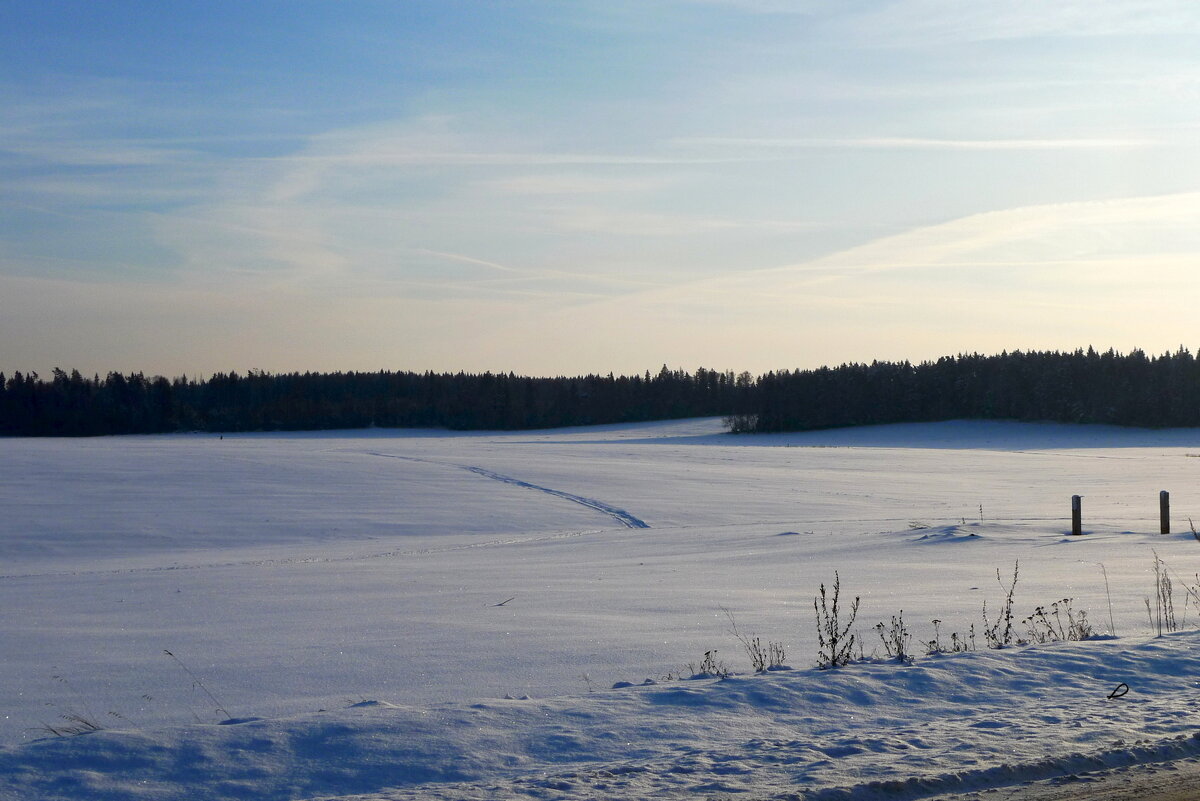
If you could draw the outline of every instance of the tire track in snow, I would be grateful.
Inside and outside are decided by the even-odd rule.
[[[454,467],[465,470],[490,479],[555,496],[600,512],[614,519],[626,527],[633,529],[650,529],[649,524],[627,511],[598,500],[534,484],[512,477],[503,475],[477,466],[449,463],[415,457],[369,452],[369,455]]]

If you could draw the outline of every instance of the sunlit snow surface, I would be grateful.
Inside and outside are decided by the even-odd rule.
[[[1176,618],[1190,631],[1200,617],[1184,586],[1200,583],[1200,549],[1186,518],[1200,519],[1200,432],[960,422],[765,436],[724,436],[718,420],[496,434],[392,431],[0,441],[0,798],[292,799],[366,794],[370,798],[631,798],[739,794],[807,798],[913,797],[996,787],[1087,770],[1200,754],[1194,733],[1200,696],[1200,638],[1188,631],[1153,639],[1143,598],[1154,594],[1152,549],[1166,562],[1175,583]],[[1069,596],[1109,640],[986,650],[981,631],[983,602],[994,618],[1017,560],[1016,617]],[[862,596],[857,625],[869,661],[835,671],[817,671],[813,595],[836,571],[845,596]],[[784,643],[791,670],[755,676],[730,627],[729,613],[741,632]],[[886,662],[874,625],[900,613],[914,634],[915,663]],[[944,641],[976,625],[978,652],[925,657],[935,618]],[[737,674],[729,679],[679,680],[711,650]],[[1176,534],[1158,535],[1158,491],[1170,489]],[[93,721],[104,731],[57,739],[46,728],[73,725],[65,716]],[[1085,537],[1068,537],[1072,494],[1083,495]]]

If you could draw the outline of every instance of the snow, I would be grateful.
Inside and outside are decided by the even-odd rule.
[[[1200,432],[960,422],[757,436],[723,434],[716,419],[511,433],[365,432],[0,440],[0,799],[565,798],[722,797],[903,798],[994,789],[1081,772],[1200,756],[1194,724],[1200,678],[1196,603],[1184,587],[1200,584],[1200,547],[1186,525],[1197,509]],[[1017,562],[1016,616],[1070,596],[1104,639],[984,649],[981,607],[994,618]],[[862,596],[857,625],[867,659],[838,670],[817,671],[813,596],[837,571],[845,598]],[[1143,599],[1154,594],[1153,553],[1167,563],[1183,631],[1155,638]],[[727,617],[744,633],[783,643],[791,669],[753,675]],[[887,660],[873,626],[901,612],[914,637],[912,662]],[[975,625],[979,651],[925,656],[935,618],[943,641]],[[727,678],[686,678],[711,649],[735,674]],[[1158,535],[1158,491],[1171,490],[1176,534]],[[101,731],[55,738],[65,716],[94,721]],[[1068,536],[1072,494],[1083,495],[1085,537]]]

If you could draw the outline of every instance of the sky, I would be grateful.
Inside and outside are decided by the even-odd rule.
[[[1194,318],[1200,294],[1200,6],[1185,0],[971,0],[572,0],[317,0],[86,2],[0,0],[0,371],[67,369],[198,376],[220,371],[463,370],[551,375],[704,368],[754,371],[1019,349],[1140,348],[1153,353],[1200,347]]]

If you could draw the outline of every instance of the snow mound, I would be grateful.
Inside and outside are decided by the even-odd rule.
[[[934,544],[964,542],[977,541],[983,538],[980,534],[970,529],[972,524],[964,526],[958,525],[950,525],[913,529],[920,534],[914,540],[919,543]]]
[[[364,801],[548,796],[566,799],[685,797],[706,793],[802,793],[803,799],[894,799],[990,789],[1071,774],[1200,755],[1200,735],[1195,730],[1200,632],[1143,640],[1098,640],[920,658],[913,663],[869,662],[829,671],[810,669],[638,685],[568,697],[415,707],[372,701],[306,716],[143,731],[101,731],[0,749],[0,799],[256,799],[263,801],[357,796]],[[1109,698],[1121,683],[1130,687],[1126,695]]]

